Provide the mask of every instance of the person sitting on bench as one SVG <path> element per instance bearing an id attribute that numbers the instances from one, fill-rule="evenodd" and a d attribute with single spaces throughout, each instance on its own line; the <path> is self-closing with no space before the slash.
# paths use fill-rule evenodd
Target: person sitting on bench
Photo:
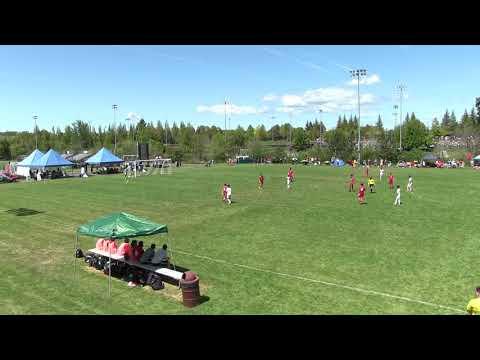
<path id="1" fill-rule="evenodd" d="M 116 254 L 118 250 L 117 243 L 116 245 L 115 239 L 109 238 L 111 239 L 107 239 L 104 243 L 104 251 L 108 252 L 112 254 Z"/>
<path id="2" fill-rule="evenodd" d="M 99 238 L 96 243 L 96 249 L 98 250 L 102 250 L 102 252 L 105 248 L 105 239 L 101 238 Z"/>
<path id="3" fill-rule="evenodd" d="M 152 260 L 152 265 L 157 265 L 169 267 L 170 265 L 170 259 L 168 256 L 167 250 L 167 246 L 168 245 L 164 244 L 161 249 L 156 252 Z"/>
<path id="4" fill-rule="evenodd" d="M 131 245 L 131 251 L 130 255 L 131 253 L 130 260 L 132 261 L 136 261 L 135 257 L 134 255 L 138 246 L 137 244 L 137 240 L 132 240 Z"/>
<path id="5" fill-rule="evenodd" d="M 144 252 L 143 247 L 143 241 L 140 241 L 137 246 L 133 249 L 133 257 L 135 261 L 140 262 L 140 260 Z"/>
<path id="6" fill-rule="evenodd" d="M 142 255 L 140 259 L 140 263 L 145 264 L 151 263 L 150 262 L 154 256 L 155 252 L 155 244 L 151 244 L 151 247 L 145 251 Z"/>
<path id="7" fill-rule="evenodd" d="M 130 240 L 128 238 L 124 238 L 124 243 L 120 245 L 117 251 L 117 255 L 124 256 L 124 257 L 127 261 L 130 257 L 131 259 L 131 251 L 132 249 L 130 243 L 129 244 Z"/>

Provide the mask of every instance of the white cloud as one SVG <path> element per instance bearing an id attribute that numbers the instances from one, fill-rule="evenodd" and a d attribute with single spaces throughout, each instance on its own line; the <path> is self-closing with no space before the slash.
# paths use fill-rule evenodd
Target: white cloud
<path id="1" fill-rule="evenodd" d="M 216 105 L 207 106 L 205 105 L 201 105 L 197 106 L 196 111 L 201 113 L 208 112 L 213 113 L 219 115 L 223 115 L 226 110 L 227 114 L 238 115 L 250 115 L 263 113 L 268 111 L 268 107 L 264 106 L 260 108 L 258 108 L 251 106 L 240 106 L 233 104 L 228 104 L 225 110 L 225 104 L 218 104 Z"/>
<path id="2" fill-rule="evenodd" d="M 271 101 L 273 101 L 277 99 L 278 97 L 274 94 L 268 94 L 266 95 L 261 99 L 266 102 Z"/>
<path id="3" fill-rule="evenodd" d="M 361 79 L 360 82 L 361 85 L 370 85 L 381 82 L 380 81 L 380 77 L 376 74 L 372 74 L 371 76 L 367 76 Z M 357 85 L 357 81 L 356 79 L 352 79 L 352 80 L 348 82 L 348 85 Z"/>
<path id="4" fill-rule="evenodd" d="M 330 87 L 326 88 L 322 88 L 305 91 L 302 95 L 290 94 L 286 94 L 281 97 L 281 107 L 276 108 L 277 112 L 308 111 L 313 111 L 321 109 L 325 112 L 341 112 L 356 111 L 358 103 L 357 93 L 355 89 L 336 87 Z M 377 102 L 377 98 L 372 93 L 360 93 L 360 104 L 363 106 L 368 106 Z"/>
<path id="5" fill-rule="evenodd" d="M 290 107 L 283 106 L 281 107 L 277 107 L 275 110 L 280 113 L 286 113 L 301 112 L 301 110 Z"/>
<path id="6" fill-rule="evenodd" d="M 139 120 L 143 117 L 139 114 L 134 112 L 129 112 L 126 119 L 127 120 L 135 122 L 141 121 Z"/>
<path id="7" fill-rule="evenodd" d="M 287 94 L 288 95 L 283 95 L 281 99 L 282 104 L 287 107 L 302 107 L 306 105 L 306 104 L 302 96 L 295 95 L 291 95 Z"/>

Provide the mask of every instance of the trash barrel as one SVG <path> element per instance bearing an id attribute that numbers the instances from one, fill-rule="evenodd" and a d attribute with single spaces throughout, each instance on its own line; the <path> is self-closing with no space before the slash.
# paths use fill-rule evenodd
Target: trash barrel
<path id="1" fill-rule="evenodd" d="M 197 274 L 190 271 L 186 271 L 183 275 L 180 281 L 180 286 L 182 290 L 182 294 L 183 302 L 184 306 L 189 307 L 194 307 L 200 303 L 200 297 L 199 278 Z"/>

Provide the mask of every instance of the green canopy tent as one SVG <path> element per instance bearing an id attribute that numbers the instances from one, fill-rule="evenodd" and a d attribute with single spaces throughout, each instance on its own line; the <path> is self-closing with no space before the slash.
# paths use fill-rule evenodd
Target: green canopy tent
<path id="1" fill-rule="evenodd" d="M 92 237 L 105 238 L 120 239 L 144 236 L 149 236 L 157 234 L 168 233 L 167 225 L 154 223 L 154 222 L 123 212 L 119 212 L 104 216 L 81 226 L 77 229 L 75 239 L 75 251 L 78 249 L 79 235 L 92 236 Z M 111 292 L 111 258 L 109 255 L 109 296 Z M 74 277 L 76 272 L 76 258 L 75 256 L 74 271 Z"/>

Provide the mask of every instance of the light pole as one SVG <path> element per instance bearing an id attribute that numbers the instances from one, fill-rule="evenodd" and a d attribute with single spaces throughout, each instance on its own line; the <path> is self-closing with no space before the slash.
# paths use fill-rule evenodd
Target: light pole
<path id="1" fill-rule="evenodd" d="M 33 116 L 34 123 L 34 127 L 35 143 L 35 148 L 38 149 L 38 145 L 37 132 L 37 122 L 38 116 L 36 115 Z"/>
<path id="2" fill-rule="evenodd" d="M 400 94 L 400 151 L 402 151 L 402 126 L 403 122 L 402 113 L 403 93 L 403 92 L 406 88 L 406 86 L 402 84 L 397 85 L 397 87 Z"/>
<path id="3" fill-rule="evenodd" d="M 394 105 L 394 113 L 393 111 L 394 119 L 394 131 L 397 123 L 398 109 L 398 105 Z M 394 137 L 394 142 L 395 140 L 395 135 Z"/>
<path id="4" fill-rule="evenodd" d="M 117 141 L 116 124 L 116 110 L 118 109 L 118 105 L 115 104 L 113 105 L 112 106 L 114 117 L 114 153 L 116 156 L 117 145 Z"/>
<path id="5" fill-rule="evenodd" d="M 132 126 L 132 123 L 130 123 L 134 120 L 133 119 L 128 117 L 124 120 L 127 121 L 129 124 L 129 130 L 133 131 L 132 132 L 132 144 L 134 147 L 134 142 L 135 130 Z"/>
<path id="6" fill-rule="evenodd" d="M 360 150 L 361 152 L 360 143 L 360 78 L 366 76 L 368 70 L 364 69 L 357 69 L 355 70 L 350 70 L 350 73 L 352 77 L 357 79 L 357 89 L 358 109 L 358 161 L 360 165 Z"/>
<path id="7" fill-rule="evenodd" d="M 274 136 L 274 132 L 273 128 L 274 130 L 274 125 L 273 121 L 276 117 L 274 116 L 269 117 L 272 119 L 272 126 L 271 130 L 272 136 L 272 144 L 273 146 Z"/>
<path id="8" fill-rule="evenodd" d="M 290 148 L 292 144 L 292 126 L 293 128 L 292 119 L 293 113 L 291 112 L 289 112 L 290 125 L 289 128 L 289 136 Z"/>
<path id="9" fill-rule="evenodd" d="M 319 114 L 320 124 L 322 123 L 322 114 L 324 111 L 320 108 L 318 111 Z M 321 130 L 320 128 L 320 133 L 319 133 L 321 140 L 322 141 L 323 141 L 322 136 Z"/>
<path id="10" fill-rule="evenodd" d="M 227 136 L 227 100 L 225 97 L 225 108 L 224 112 L 225 116 L 224 122 L 225 138 L 225 142 L 226 144 Z"/>

